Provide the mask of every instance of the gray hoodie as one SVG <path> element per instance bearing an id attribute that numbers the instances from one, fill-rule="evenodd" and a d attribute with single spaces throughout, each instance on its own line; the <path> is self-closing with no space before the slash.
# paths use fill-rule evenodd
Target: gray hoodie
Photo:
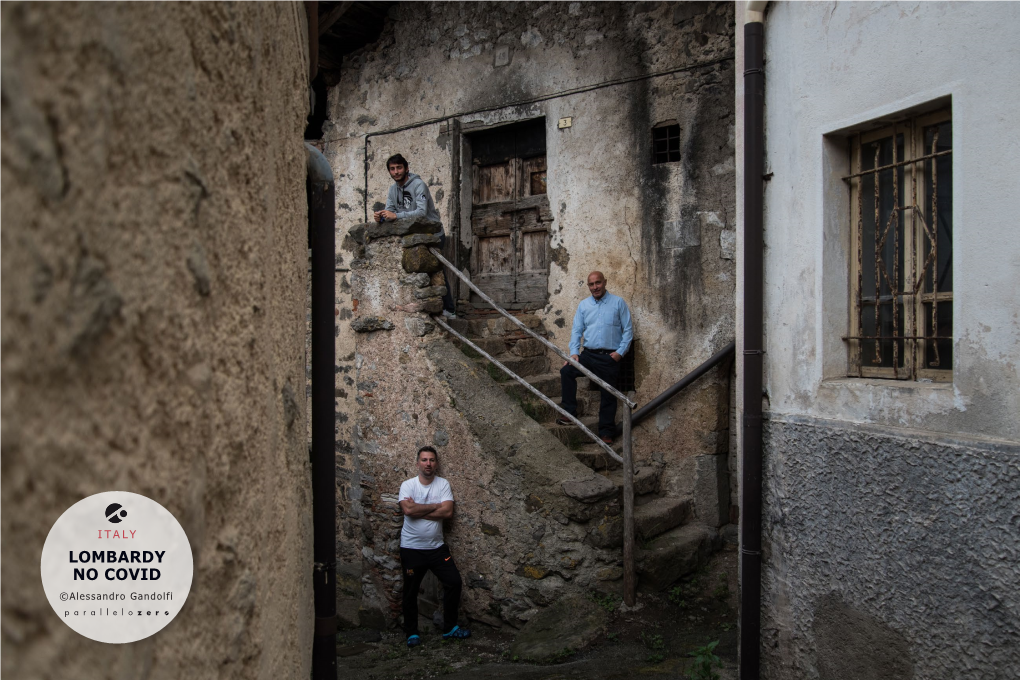
<path id="1" fill-rule="evenodd" d="M 421 216 L 434 221 L 441 221 L 426 183 L 417 174 L 409 173 L 406 181 L 402 187 L 395 182 L 389 189 L 385 209 L 395 213 L 397 219 L 401 219 Z"/>

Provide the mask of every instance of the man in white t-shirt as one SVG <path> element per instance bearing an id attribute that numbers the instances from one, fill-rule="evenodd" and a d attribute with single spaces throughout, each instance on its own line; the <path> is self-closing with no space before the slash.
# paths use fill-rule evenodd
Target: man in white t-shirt
<path id="1" fill-rule="evenodd" d="M 400 542 L 401 565 L 404 577 L 402 601 L 405 633 L 408 647 L 413 647 L 422 642 L 418 633 L 418 608 L 417 601 L 420 585 L 427 571 L 431 570 L 441 582 L 444 592 L 444 639 L 462 639 L 470 636 L 470 631 L 457 625 L 462 583 L 461 576 L 444 541 L 442 521 L 453 516 L 454 499 L 450 485 L 446 479 L 436 476 L 438 462 L 436 450 L 430 446 L 424 446 L 416 453 L 416 464 L 418 475 L 403 482 L 400 487 L 399 504 L 404 516 Z"/>

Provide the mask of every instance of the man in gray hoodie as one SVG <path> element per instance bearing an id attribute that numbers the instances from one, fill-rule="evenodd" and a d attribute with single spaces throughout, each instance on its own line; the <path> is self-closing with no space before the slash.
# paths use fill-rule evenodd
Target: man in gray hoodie
<path id="1" fill-rule="evenodd" d="M 385 209 L 373 213 L 374 219 L 378 222 L 417 217 L 439 222 L 440 218 L 427 185 L 419 176 L 409 171 L 409 164 L 401 154 L 395 154 L 388 159 L 386 164 L 389 174 L 394 181 L 388 192 Z M 447 282 L 447 293 L 443 296 L 444 316 L 451 318 L 455 317 L 455 306 L 450 293 L 450 275 L 444 272 Z M 440 237 L 439 249 L 442 249 L 445 243 L 445 232 Z"/>

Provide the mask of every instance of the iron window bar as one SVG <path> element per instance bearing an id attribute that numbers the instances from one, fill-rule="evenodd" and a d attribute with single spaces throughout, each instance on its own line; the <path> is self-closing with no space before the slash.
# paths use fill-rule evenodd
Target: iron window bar
<path id="1" fill-rule="evenodd" d="M 913 341 L 918 340 L 952 340 L 952 337 L 942 336 L 928 336 L 906 335 L 850 335 L 841 337 L 843 341 L 851 340 L 909 340 Z"/>
<path id="2" fill-rule="evenodd" d="M 915 159 L 897 162 L 879 167 L 872 170 L 868 170 L 845 176 L 842 179 L 846 181 L 866 175 L 880 172 L 898 167 L 900 167 L 951 154 L 952 149 L 943 151 L 922 156 Z M 916 208 L 916 206 L 902 206 L 906 209 Z"/>
<path id="3" fill-rule="evenodd" d="M 680 124 L 672 124 L 652 128 L 652 164 L 661 164 L 679 161 L 681 157 L 680 150 Z"/>
<path id="4" fill-rule="evenodd" d="M 892 306 L 892 335 L 843 335 L 843 341 L 858 341 L 855 360 L 850 363 L 856 363 L 858 377 L 863 377 L 863 360 L 861 343 L 871 340 L 875 342 L 873 364 L 883 363 L 882 341 L 892 341 L 892 369 L 894 378 L 901 378 L 900 373 L 904 368 L 909 373 L 917 371 L 917 344 L 930 341 L 934 356 L 929 366 L 937 369 L 941 364 L 937 340 L 952 340 L 951 336 L 937 336 L 939 295 L 938 286 L 938 181 L 935 159 L 953 153 L 951 149 L 936 152 L 939 136 L 937 127 L 933 133 L 930 153 L 904 160 L 897 160 L 899 131 L 894 124 L 891 137 L 892 164 L 879 165 L 882 138 L 874 140 L 874 168 L 862 171 L 862 159 L 865 149 L 861 133 L 857 134 L 856 155 L 856 172 L 841 178 L 847 182 L 857 178 L 857 281 L 856 298 L 857 329 L 863 329 L 864 306 L 874 306 L 876 332 L 882 327 L 881 313 L 884 305 Z M 918 277 L 916 254 L 910 257 L 911 281 L 899 291 L 900 235 L 899 223 L 901 214 L 908 210 L 912 215 L 912 232 L 921 235 L 913 224 L 920 225 L 930 244 Z M 863 295 L 863 243 L 864 237 L 863 186 L 860 180 L 868 176 L 874 177 L 875 295 Z M 900 309 L 906 297 L 931 304 L 931 335 L 907 335 L 898 333 Z M 894 171 L 892 179 L 892 206 L 884 226 L 880 217 L 881 209 L 880 173 L 897 169 L 911 165 L 911 205 L 899 205 L 899 178 Z M 926 220 L 917 202 L 918 164 L 931 160 L 932 203 L 930 220 Z M 901 370 L 898 340 L 911 341 L 912 362 Z M 893 270 L 891 276 L 882 254 L 891 230 L 893 241 Z M 931 293 L 918 295 L 926 281 L 931 264 Z M 915 122 L 911 121 L 909 136 L 912 156 L 916 138 Z M 917 313 L 911 315 L 912 326 L 923 323 Z M 882 281 L 888 284 L 891 294 L 881 295 Z"/>

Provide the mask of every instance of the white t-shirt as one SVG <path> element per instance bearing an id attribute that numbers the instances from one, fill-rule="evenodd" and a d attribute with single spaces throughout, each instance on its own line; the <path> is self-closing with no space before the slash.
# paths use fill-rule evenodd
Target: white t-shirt
<path id="1" fill-rule="evenodd" d="M 399 547 L 422 550 L 439 548 L 444 544 L 442 521 L 410 517 L 405 514 Z M 417 476 L 402 482 L 398 501 L 410 498 L 416 503 L 423 504 L 441 503 L 454 500 L 450 484 L 445 478 L 435 477 L 429 485 L 422 485 Z"/>

